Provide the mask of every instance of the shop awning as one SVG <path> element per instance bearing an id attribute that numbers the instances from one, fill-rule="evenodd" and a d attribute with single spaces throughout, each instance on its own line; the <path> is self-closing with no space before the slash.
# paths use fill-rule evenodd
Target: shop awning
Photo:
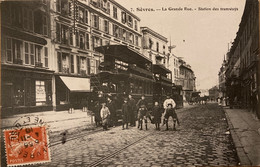
<path id="1" fill-rule="evenodd" d="M 84 78 L 72 77 L 60 76 L 61 79 L 67 87 L 71 92 L 88 92 L 92 91 L 90 89 L 90 79 L 88 78 Z"/>

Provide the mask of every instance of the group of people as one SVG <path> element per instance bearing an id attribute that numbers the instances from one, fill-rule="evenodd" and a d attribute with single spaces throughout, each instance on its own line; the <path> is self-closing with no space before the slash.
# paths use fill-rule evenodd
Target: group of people
<path id="1" fill-rule="evenodd" d="M 148 127 L 147 126 L 148 120 L 155 125 L 156 130 L 160 130 L 160 124 L 163 117 L 163 127 L 166 123 L 166 130 L 170 129 L 169 128 L 168 123 L 169 117 L 172 117 L 173 121 L 173 129 L 176 130 L 176 122 L 178 125 L 180 124 L 177 115 L 175 111 L 176 104 L 173 99 L 171 99 L 169 94 L 161 107 L 157 100 L 149 111 L 148 108 L 148 103 L 146 100 L 144 95 L 142 95 L 140 101 L 139 99 L 137 103 L 130 93 L 127 98 L 124 98 L 122 106 L 116 106 L 120 103 L 115 98 L 113 101 L 111 96 L 108 96 L 105 100 L 97 101 L 93 109 L 95 114 L 95 122 L 98 127 L 102 125 L 104 130 L 108 130 L 109 125 L 111 127 L 116 126 L 118 121 L 118 117 L 116 109 L 119 107 L 121 109 L 122 119 L 122 129 L 128 129 L 128 125 L 129 126 L 135 127 L 137 122 L 137 128 L 142 130 L 144 124 L 147 131 Z"/>

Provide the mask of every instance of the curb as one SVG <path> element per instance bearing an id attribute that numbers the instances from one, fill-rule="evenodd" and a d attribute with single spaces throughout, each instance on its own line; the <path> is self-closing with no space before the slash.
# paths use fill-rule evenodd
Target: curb
<path id="1" fill-rule="evenodd" d="M 236 133 L 232 123 L 229 116 L 224 108 L 222 107 L 223 111 L 224 110 L 226 117 L 229 128 L 233 142 L 234 143 L 237 154 L 239 161 L 238 165 L 243 166 L 252 166 L 252 164 L 246 152 L 245 151 L 243 146 L 237 134 Z"/>

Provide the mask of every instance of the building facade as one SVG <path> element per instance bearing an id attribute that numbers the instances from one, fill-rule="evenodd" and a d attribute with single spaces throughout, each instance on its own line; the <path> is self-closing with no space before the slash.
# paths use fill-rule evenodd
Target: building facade
<path id="1" fill-rule="evenodd" d="M 258 105 L 259 107 L 259 91 L 258 87 L 259 83 L 258 71 L 259 71 L 258 65 L 259 59 L 259 2 L 256 0 L 247 0 L 245 6 L 244 12 L 241 21 L 237 35 L 234 41 L 228 56 L 228 62 L 226 75 L 227 79 L 227 93 L 229 94 L 230 104 L 235 103 L 241 107 L 251 109 L 255 112 L 258 117 L 260 117 L 259 110 Z"/>
<path id="2" fill-rule="evenodd" d="M 225 55 L 224 58 L 222 65 L 218 74 L 219 88 L 220 93 L 219 96 L 221 98 L 226 97 L 226 78 L 225 74 L 226 70 L 226 64 Z"/>
<path id="3" fill-rule="evenodd" d="M 169 67 L 169 56 L 167 42 L 167 38 L 147 27 L 141 27 L 142 37 L 142 52 L 144 56 L 151 60 L 153 64 L 153 69 L 152 69 L 155 80 L 154 87 L 153 85 L 154 93 L 154 101 L 157 101 L 161 102 L 165 99 L 167 94 L 172 91 L 172 72 L 168 69 Z"/>
<path id="4" fill-rule="evenodd" d="M 186 64 L 186 62 L 185 61 L 180 59 L 179 61 L 180 65 L 179 70 L 180 70 L 179 81 L 181 86 L 182 84 L 183 96 L 184 101 L 185 101 L 189 100 L 193 91 L 196 91 L 196 87 L 195 83 L 196 79 L 195 75 L 190 65 Z"/>
<path id="5" fill-rule="evenodd" d="M 50 1 L 43 0 L 41 1 L 15 1 L 1 2 L 1 15 L 2 19 L 1 30 L 1 72 L 2 78 L 1 88 L 2 104 L 3 115 L 8 114 L 46 110 L 52 109 L 52 105 L 53 101 L 52 96 L 53 89 L 52 88 L 52 79 L 54 71 L 52 69 L 52 62 L 51 37 L 50 14 Z"/>
<path id="6" fill-rule="evenodd" d="M 113 45 L 117 44 L 121 45 L 125 45 L 135 50 L 140 51 L 140 45 L 141 37 L 139 25 L 140 25 L 140 19 L 127 10 L 115 1 L 111 0 L 55 0 L 52 5 L 52 23 L 54 23 L 53 28 L 54 55 L 55 86 L 55 95 L 56 99 L 54 105 L 59 109 L 67 108 L 72 105 L 75 107 L 89 100 L 90 94 L 94 86 L 90 84 L 90 77 L 99 72 L 99 64 L 104 61 L 104 58 L 102 52 L 96 52 L 95 48 L 106 45 Z M 80 83 L 86 83 L 83 87 Z M 74 80 L 74 84 L 69 84 L 73 82 Z"/>
<path id="7" fill-rule="evenodd" d="M 180 80 L 179 82 L 180 72 L 180 58 L 179 58 L 175 55 L 173 53 L 170 55 L 169 62 L 169 68 L 172 72 L 172 82 L 176 85 L 181 85 Z"/>

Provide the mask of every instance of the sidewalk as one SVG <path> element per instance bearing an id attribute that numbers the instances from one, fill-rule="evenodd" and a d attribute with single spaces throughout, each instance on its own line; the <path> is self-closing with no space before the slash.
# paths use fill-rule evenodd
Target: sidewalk
<path id="1" fill-rule="evenodd" d="M 256 119 L 254 115 L 250 112 L 246 110 L 240 109 L 230 109 L 227 107 L 223 107 L 224 111 L 225 111 L 230 129 L 231 134 L 235 145 L 240 162 L 240 165 L 245 166 L 259 166 L 260 164 L 260 121 Z"/>
<path id="2" fill-rule="evenodd" d="M 6 129 L 10 129 L 14 128 L 14 125 L 16 121 L 23 117 L 29 116 L 31 119 L 35 119 L 36 116 L 40 119 L 42 119 L 43 123 L 49 126 L 49 131 L 51 134 L 65 131 L 80 130 L 90 128 L 90 129 L 94 127 L 94 118 L 89 115 L 88 112 L 82 112 L 82 110 L 74 110 L 71 114 L 66 111 L 47 111 L 39 112 L 24 114 L 19 114 L 11 116 L 7 118 L 2 118 L 2 124 L 1 126 L 2 130 Z M 30 121 L 33 122 L 33 120 Z"/>

